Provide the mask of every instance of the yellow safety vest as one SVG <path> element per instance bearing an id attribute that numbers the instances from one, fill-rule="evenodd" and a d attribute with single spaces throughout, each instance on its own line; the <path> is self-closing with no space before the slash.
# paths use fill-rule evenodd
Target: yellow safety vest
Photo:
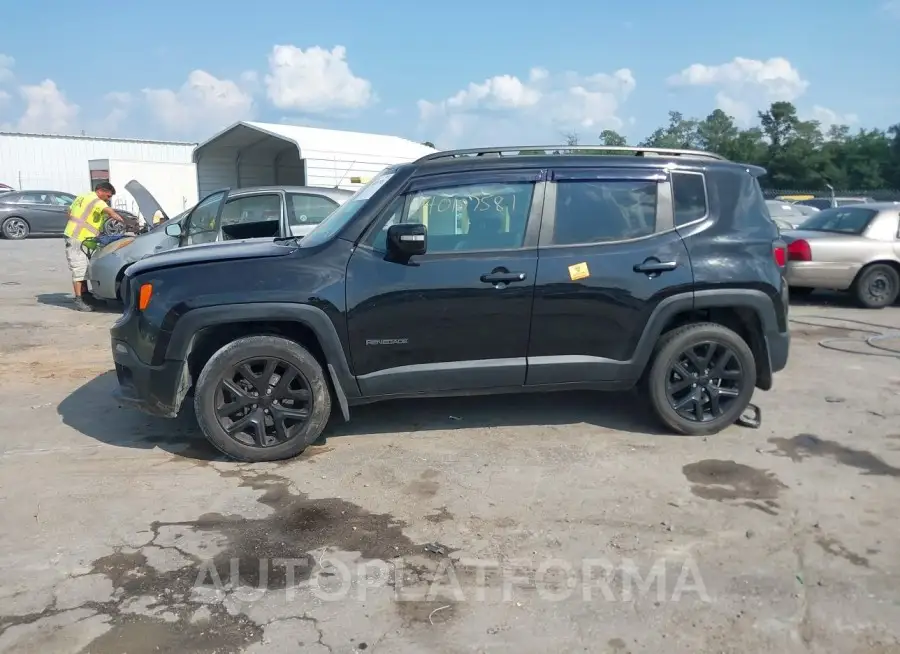
<path id="1" fill-rule="evenodd" d="M 81 243 L 87 238 L 99 236 L 105 217 L 104 209 L 108 206 L 105 202 L 99 198 L 95 192 L 90 192 L 78 196 L 72 203 L 69 210 L 69 219 L 63 235 Z"/>

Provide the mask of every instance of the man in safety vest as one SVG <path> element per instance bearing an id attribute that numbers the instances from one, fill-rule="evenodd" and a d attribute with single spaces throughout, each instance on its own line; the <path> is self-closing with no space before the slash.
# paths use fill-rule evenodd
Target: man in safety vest
<path id="1" fill-rule="evenodd" d="M 95 191 L 79 195 L 70 205 L 67 225 L 64 232 L 67 260 L 72 276 L 76 310 L 85 311 L 93 311 L 92 307 L 86 303 L 83 295 L 87 292 L 86 275 L 88 259 L 81 246 L 85 239 L 99 236 L 106 219 L 123 221 L 122 217 L 107 204 L 115 193 L 114 187 L 108 182 L 101 182 L 96 186 Z"/>

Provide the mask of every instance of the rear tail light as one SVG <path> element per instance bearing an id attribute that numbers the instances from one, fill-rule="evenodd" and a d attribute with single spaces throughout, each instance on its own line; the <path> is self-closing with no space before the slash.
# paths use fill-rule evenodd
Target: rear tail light
<path id="1" fill-rule="evenodd" d="M 774 247 L 774 257 L 776 264 L 780 267 L 785 267 L 787 260 L 787 251 L 783 244 L 776 244 Z"/>
<path id="2" fill-rule="evenodd" d="M 812 259 L 810 246 L 808 241 L 800 239 L 789 244 L 787 248 L 788 260 L 793 261 L 811 261 Z"/>

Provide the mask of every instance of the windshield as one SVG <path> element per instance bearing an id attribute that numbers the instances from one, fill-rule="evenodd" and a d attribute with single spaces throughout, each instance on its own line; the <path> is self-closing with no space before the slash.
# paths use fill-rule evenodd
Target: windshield
<path id="1" fill-rule="evenodd" d="M 844 207 L 824 210 L 809 218 L 799 225 L 799 230 L 830 232 L 859 235 L 863 233 L 871 220 L 876 214 L 874 210 L 855 207 Z"/>
<path id="2" fill-rule="evenodd" d="M 386 168 L 369 182 L 355 193 L 343 204 L 332 212 L 307 235 L 300 242 L 301 247 L 310 247 L 319 245 L 329 240 L 349 223 L 370 198 L 388 182 L 395 174 L 395 168 Z"/>

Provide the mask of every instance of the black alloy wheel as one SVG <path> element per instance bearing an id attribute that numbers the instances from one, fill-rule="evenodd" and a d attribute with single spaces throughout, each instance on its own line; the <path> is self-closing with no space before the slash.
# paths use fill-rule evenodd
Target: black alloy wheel
<path id="1" fill-rule="evenodd" d="M 222 376 L 215 394 L 215 412 L 220 426 L 228 436 L 242 445 L 257 448 L 265 448 L 283 444 L 295 439 L 309 421 L 312 413 L 313 393 L 308 380 L 294 364 L 277 357 L 258 357 L 242 361 L 232 367 Z"/>
<path id="2" fill-rule="evenodd" d="M 730 347 L 721 343 L 706 341 L 692 344 L 673 359 L 666 376 L 666 396 L 672 409 L 685 420 L 700 423 L 713 421 L 728 412 L 732 404 L 742 395 L 744 374 L 739 357 Z"/>

